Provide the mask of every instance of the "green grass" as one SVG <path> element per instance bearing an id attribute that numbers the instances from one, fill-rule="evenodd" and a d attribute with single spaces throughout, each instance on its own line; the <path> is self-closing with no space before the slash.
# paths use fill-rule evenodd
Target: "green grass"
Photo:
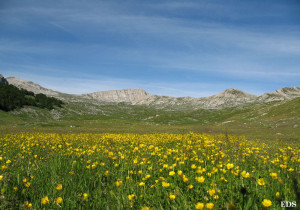
<path id="1" fill-rule="evenodd" d="M 261 209 L 264 205 L 262 200 L 267 199 L 272 202 L 271 209 L 280 209 L 280 201 L 294 201 L 298 199 L 296 193 L 300 186 L 293 182 L 299 182 L 299 144 L 275 141 L 270 142 L 250 141 L 242 137 L 237 137 L 221 135 L 217 136 L 193 134 L 95 134 L 87 133 L 83 134 L 31 133 L 23 133 L 0 136 L 0 161 L 1 165 L 0 180 L 1 198 L 0 209 L 26 209 L 30 203 L 34 209 L 141 209 L 146 206 L 152 209 L 194 209 L 198 202 L 206 204 L 212 203 L 216 209 L 227 209 L 229 204 L 233 204 L 239 209 Z M 63 202 L 58 204 L 55 200 L 61 196 Z M 246 191 L 245 196 L 240 192 L 243 187 Z M 134 195 L 134 199 L 129 199 L 128 195 Z M 170 195 L 175 195 L 175 200 L 171 199 Z M 47 195 L 49 202 L 43 200 Z M 263 184 L 258 180 L 263 177 Z M 163 183 L 170 184 L 164 188 Z"/>
<path id="2" fill-rule="evenodd" d="M 78 102 L 66 103 L 63 108 L 52 111 L 45 110 L 33 107 L 26 107 L 23 109 L 12 112 L 6 112 L 0 111 L 0 132 L 4 133 L 30 130 L 35 131 L 51 132 L 51 130 L 61 132 L 115 132 L 120 133 L 124 132 L 145 133 L 165 132 L 178 133 L 185 133 L 191 131 L 197 132 L 222 133 L 227 133 L 237 135 L 245 135 L 250 138 L 290 139 L 299 140 L 300 132 L 300 97 L 289 101 L 283 101 L 260 104 L 252 104 L 237 108 L 231 108 L 216 110 L 198 109 L 194 110 L 187 107 L 172 107 L 158 108 L 153 106 L 120 104 L 107 103 L 97 104 L 90 102 Z"/>

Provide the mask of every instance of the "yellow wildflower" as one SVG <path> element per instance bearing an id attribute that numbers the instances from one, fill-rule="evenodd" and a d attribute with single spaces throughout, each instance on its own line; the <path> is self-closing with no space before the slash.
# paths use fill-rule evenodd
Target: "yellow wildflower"
<path id="1" fill-rule="evenodd" d="M 170 185 L 170 184 L 166 182 L 162 182 L 162 186 L 165 187 L 169 187 Z"/>
<path id="2" fill-rule="evenodd" d="M 202 175 L 201 177 L 195 177 L 195 180 L 201 183 L 202 183 L 206 180 L 205 179 Z"/>
<path id="3" fill-rule="evenodd" d="M 133 194 L 129 195 L 128 194 L 128 199 L 131 200 L 133 200 L 135 197 L 135 195 Z"/>
<path id="4" fill-rule="evenodd" d="M 168 197 L 172 200 L 175 200 L 176 196 L 175 195 L 171 195 Z"/>
<path id="5" fill-rule="evenodd" d="M 228 170 L 231 170 L 234 166 L 234 164 L 230 163 L 229 163 L 226 165 Z"/>
<path id="6" fill-rule="evenodd" d="M 89 194 L 85 193 L 83 195 L 83 199 L 85 202 L 88 198 L 88 195 Z"/>
<path id="7" fill-rule="evenodd" d="M 207 209 L 213 209 L 214 208 L 214 204 L 210 202 L 211 203 L 207 203 L 206 206 Z"/>
<path id="8" fill-rule="evenodd" d="M 265 199 L 262 201 L 263 206 L 266 207 L 270 207 L 272 204 L 271 200 Z"/>
<path id="9" fill-rule="evenodd" d="M 61 197 L 57 197 L 59 198 L 56 198 L 56 203 L 58 204 L 62 203 L 63 199 Z"/>
<path id="10" fill-rule="evenodd" d="M 198 202 L 195 206 L 196 210 L 202 210 L 204 207 L 205 206 L 204 203 Z"/>
<path id="11" fill-rule="evenodd" d="M 41 199 L 41 203 L 44 204 L 44 205 L 49 203 L 49 199 L 48 196 L 45 196 L 45 197 Z"/>
<path id="12" fill-rule="evenodd" d="M 259 178 L 261 179 L 258 179 L 258 183 L 261 187 L 262 186 L 266 184 L 263 178 Z"/>
<path id="13" fill-rule="evenodd" d="M 57 190 L 62 190 L 62 184 L 57 184 L 56 189 Z"/>
<path id="14" fill-rule="evenodd" d="M 175 172 L 174 171 L 170 171 L 169 174 L 171 176 L 175 175 Z"/>

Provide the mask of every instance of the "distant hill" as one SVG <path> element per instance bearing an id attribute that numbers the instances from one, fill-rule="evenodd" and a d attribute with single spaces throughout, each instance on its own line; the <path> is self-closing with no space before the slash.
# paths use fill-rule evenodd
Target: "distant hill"
<path id="1" fill-rule="evenodd" d="M 2 129 L 9 130 L 15 128 L 38 128 L 61 129 L 63 133 L 67 129 L 80 128 L 82 132 L 90 131 L 101 132 L 114 132 L 120 128 L 119 132 L 132 132 L 131 128 L 135 127 L 134 132 L 147 132 L 155 130 L 178 132 L 192 130 L 200 132 L 224 132 L 228 130 L 234 134 L 238 134 L 264 137 L 281 138 L 298 138 L 300 134 L 300 87 L 285 87 L 270 93 L 266 93 L 260 96 L 253 95 L 237 89 L 231 88 L 212 96 L 196 98 L 190 97 L 179 97 L 163 96 L 151 94 L 141 89 L 133 89 L 101 91 L 79 95 L 68 94 L 62 93 L 45 88 L 35 83 L 12 77 L 6 78 L 2 76 L 0 80 L 0 85 L 7 87 L 14 85 L 21 89 L 22 94 L 13 91 L 4 93 L 0 91 L 0 99 L 9 98 L 9 104 L 14 104 L 18 101 L 16 106 L 0 110 L 0 134 Z M 62 106 L 51 104 L 53 99 L 60 100 L 64 103 Z M 18 105 L 20 97 L 25 101 Z M 52 100 L 47 101 L 46 97 Z"/>
<path id="2" fill-rule="evenodd" d="M 39 93 L 40 94 L 35 94 L 32 92 L 24 89 L 20 89 L 13 85 L 9 84 L 6 83 L 8 82 L 1 82 L 0 85 L 0 110 L 7 111 L 11 111 L 17 108 L 21 108 L 25 106 L 25 105 L 29 106 L 33 106 L 41 108 L 45 108 L 50 110 L 54 108 L 54 106 L 61 107 L 63 103 L 61 100 L 51 97 L 49 97 L 43 94 Z"/>
<path id="3" fill-rule="evenodd" d="M 266 93 L 260 96 L 253 95 L 234 88 L 227 89 L 220 93 L 212 96 L 196 98 L 190 97 L 181 97 L 161 96 L 148 93 L 144 90 L 140 89 L 129 89 L 119 90 L 101 91 L 79 95 L 74 95 L 62 93 L 45 88 L 35 83 L 17 78 L 13 77 L 9 77 L 5 79 L 9 84 L 34 92 L 35 94 L 40 93 L 58 98 L 62 100 L 70 100 L 70 99 L 79 101 L 92 100 L 95 102 L 122 103 L 126 103 L 134 105 L 145 105 L 154 106 L 158 108 L 165 108 L 170 107 L 181 109 L 189 108 L 196 109 L 221 109 L 246 105 L 256 103 L 265 103 L 275 101 L 290 100 L 294 98 L 300 97 L 300 87 L 285 87 L 270 93 Z"/>

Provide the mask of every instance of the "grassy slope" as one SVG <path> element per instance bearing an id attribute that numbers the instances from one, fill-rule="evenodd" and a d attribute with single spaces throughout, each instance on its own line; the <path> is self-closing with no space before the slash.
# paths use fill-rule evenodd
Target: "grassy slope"
<path id="1" fill-rule="evenodd" d="M 175 109 L 170 107 L 163 109 L 157 109 L 147 106 L 135 106 L 123 104 L 102 104 L 98 105 L 90 103 L 76 102 L 66 104 L 63 109 L 57 109 L 51 112 L 37 108 L 32 107 L 8 113 L 0 111 L 0 128 L 2 132 L 9 132 L 33 130 L 46 131 L 75 132 L 137 132 L 141 133 L 168 132 L 183 133 L 192 130 L 196 132 L 227 133 L 250 136 L 251 137 L 297 139 L 300 135 L 300 97 L 289 101 L 274 102 L 263 104 L 250 105 L 240 109 L 233 108 L 220 110 L 209 110 Z"/>

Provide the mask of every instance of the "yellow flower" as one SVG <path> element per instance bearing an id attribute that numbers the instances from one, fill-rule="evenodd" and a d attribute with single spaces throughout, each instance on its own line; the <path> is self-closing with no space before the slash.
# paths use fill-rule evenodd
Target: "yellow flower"
<path id="1" fill-rule="evenodd" d="M 169 174 L 171 176 L 175 175 L 175 172 L 174 171 L 170 171 Z"/>
<path id="2" fill-rule="evenodd" d="M 135 195 L 133 194 L 129 195 L 128 194 L 128 199 L 131 200 L 133 200 L 135 197 Z"/>
<path id="3" fill-rule="evenodd" d="M 26 187 L 30 187 L 31 185 L 31 183 L 30 182 L 26 182 L 25 185 Z"/>
<path id="4" fill-rule="evenodd" d="M 190 189 L 193 189 L 194 186 L 190 184 L 191 185 L 188 185 L 189 190 Z"/>
<path id="5" fill-rule="evenodd" d="M 172 200 L 175 200 L 176 196 L 175 195 L 171 195 L 168 197 Z"/>
<path id="6" fill-rule="evenodd" d="M 195 206 L 196 209 L 198 210 L 202 210 L 204 207 L 204 203 L 198 202 Z"/>
<path id="7" fill-rule="evenodd" d="M 228 170 L 232 169 L 234 166 L 234 164 L 230 163 L 229 163 L 226 165 Z"/>
<path id="8" fill-rule="evenodd" d="M 3 175 L 0 175 L 0 182 L 3 178 Z"/>
<path id="9" fill-rule="evenodd" d="M 195 180 L 201 183 L 202 183 L 206 180 L 205 179 L 202 175 L 201 177 L 195 177 Z"/>
<path id="10" fill-rule="evenodd" d="M 149 210 L 151 208 L 147 207 L 142 207 L 142 209 L 140 210 Z"/>
<path id="11" fill-rule="evenodd" d="M 177 174 L 181 176 L 183 172 L 180 170 L 176 173 L 179 173 Z"/>
<path id="12" fill-rule="evenodd" d="M 278 179 L 277 173 L 270 173 L 270 176 L 274 179 Z"/>
<path id="13" fill-rule="evenodd" d="M 123 182 L 119 180 L 117 181 L 116 182 L 116 186 L 119 187 L 122 183 Z"/>
<path id="14" fill-rule="evenodd" d="M 88 198 L 88 195 L 89 194 L 85 193 L 83 195 L 83 199 L 85 202 Z"/>
<path id="15" fill-rule="evenodd" d="M 214 204 L 212 203 L 207 203 L 206 206 L 207 209 L 213 209 L 214 208 Z"/>
<path id="16" fill-rule="evenodd" d="M 30 208 L 32 207 L 32 204 L 27 201 L 25 201 L 24 204 L 25 207 Z"/>
<path id="17" fill-rule="evenodd" d="M 280 193 L 278 192 L 276 192 L 276 197 L 279 197 L 280 195 Z"/>
<path id="18" fill-rule="evenodd" d="M 241 174 L 244 178 L 249 178 L 250 176 L 250 174 L 248 172 L 244 171 L 242 171 Z"/>
<path id="19" fill-rule="evenodd" d="M 169 187 L 170 185 L 170 184 L 166 182 L 162 182 L 162 186 L 165 187 Z"/>
<path id="20" fill-rule="evenodd" d="M 211 195 L 209 196 L 213 196 L 216 192 L 215 189 L 212 189 L 208 190 L 208 193 Z"/>
<path id="21" fill-rule="evenodd" d="M 190 180 L 185 176 L 183 174 L 182 180 L 183 178 L 183 182 L 188 182 Z"/>
<path id="22" fill-rule="evenodd" d="M 139 185 L 141 187 L 145 186 L 145 183 L 144 182 L 140 182 Z"/>
<path id="23" fill-rule="evenodd" d="M 191 168 L 194 169 L 196 169 L 198 167 L 194 164 L 192 164 Z"/>
<path id="24" fill-rule="evenodd" d="M 57 190 L 62 190 L 62 184 L 57 184 L 56 189 Z"/>
<path id="25" fill-rule="evenodd" d="M 27 181 L 26 177 L 25 179 L 24 177 L 23 182 L 26 183 Z"/>
<path id="26" fill-rule="evenodd" d="M 271 200 L 265 199 L 262 201 L 263 206 L 266 207 L 270 207 L 272 204 Z"/>
<path id="27" fill-rule="evenodd" d="M 263 178 L 259 178 L 261 179 L 258 179 L 258 184 L 261 186 L 265 185 L 265 182 Z"/>
<path id="28" fill-rule="evenodd" d="M 56 198 L 56 203 L 58 204 L 62 203 L 63 199 L 61 197 L 57 197 L 59 198 Z"/>
<path id="29" fill-rule="evenodd" d="M 16 186 L 12 188 L 14 189 L 12 190 L 17 191 L 18 189 L 18 187 Z"/>
<path id="30" fill-rule="evenodd" d="M 45 196 L 45 197 L 41 199 L 41 203 L 44 204 L 44 205 L 49 203 L 49 199 L 48 196 Z"/>

